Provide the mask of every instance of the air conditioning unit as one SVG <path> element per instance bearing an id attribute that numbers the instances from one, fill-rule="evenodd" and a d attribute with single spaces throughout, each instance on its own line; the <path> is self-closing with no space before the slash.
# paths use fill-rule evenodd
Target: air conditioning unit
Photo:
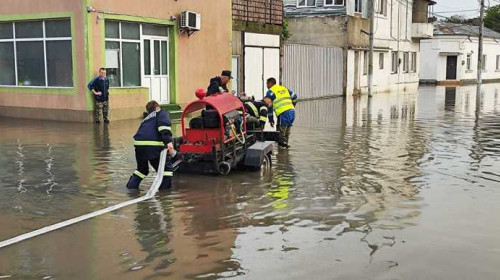
<path id="1" fill-rule="evenodd" d="M 191 30 L 199 31 L 201 28 L 201 15 L 197 13 L 190 11 L 185 11 L 181 13 L 180 26 L 180 28 L 184 29 Z"/>

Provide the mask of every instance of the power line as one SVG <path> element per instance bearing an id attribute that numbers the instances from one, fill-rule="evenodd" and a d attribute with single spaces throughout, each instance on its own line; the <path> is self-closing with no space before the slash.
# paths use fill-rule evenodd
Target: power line
<path id="1" fill-rule="evenodd" d="M 468 12 L 479 12 L 479 9 L 472 9 L 468 10 L 461 10 L 451 11 L 435 12 L 433 13 L 440 14 L 453 13 Z"/>

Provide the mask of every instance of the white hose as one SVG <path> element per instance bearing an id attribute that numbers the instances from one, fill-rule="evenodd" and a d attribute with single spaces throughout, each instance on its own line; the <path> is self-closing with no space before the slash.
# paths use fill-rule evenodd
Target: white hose
<path id="1" fill-rule="evenodd" d="M 161 185 L 163 178 L 164 167 L 166 162 L 167 150 L 163 150 L 161 153 L 159 166 L 158 171 L 152 185 L 148 191 L 144 196 L 128 201 L 100 210 L 87 214 L 68 220 L 61 222 L 48 226 L 42 228 L 31 232 L 20 235 L 0 242 L 0 248 L 6 247 L 25 240 L 30 239 L 43 234 L 63 228 L 110 212 L 153 198 L 159 189 Z"/>

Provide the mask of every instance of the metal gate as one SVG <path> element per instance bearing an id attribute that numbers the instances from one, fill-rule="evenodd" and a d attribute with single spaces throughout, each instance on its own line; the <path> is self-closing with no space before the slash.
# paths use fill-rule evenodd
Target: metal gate
<path id="1" fill-rule="evenodd" d="M 344 54 L 342 49 L 338 47 L 327 47 L 307 45 L 291 44 L 287 44 L 284 48 L 283 75 L 283 85 L 293 90 L 298 94 L 300 99 L 309 99 L 338 96 L 343 95 L 344 81 Z"/>

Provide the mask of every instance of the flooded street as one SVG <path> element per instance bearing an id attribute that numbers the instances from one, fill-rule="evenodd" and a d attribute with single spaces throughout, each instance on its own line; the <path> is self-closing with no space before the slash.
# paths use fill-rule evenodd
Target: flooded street
<path id="1" fill-rule="evenodd" d="M 291 135 L 292 150 L 275 150 L 270 176 L 260 177 L 260 173 L 236 172 L 228 176 L 176 175 L 173 190 L 160 193 L 156 198 L 73 226 L 0 249 L 0 279 L 284 279 L 499 279 L 500 241 L 500 84 L 485 85 L 479 118 L 476 114 L 475 86 L 457 88 L 421 87 L 419 93 L 379 94 L 370 99 L 364 96 L 300 102 L 297 109 L 298 119 Z M 0 241 L 61 221 L 131 199 L 124 186 L 135 167 L 132 135 L 136 132 L 139 121 L 112 122 L 109 126 L 1 118 L 0 123 Z M 150 187 L 152 175 L 141 186 L 143 191 Z M 176 125 L 174 131 L 179 134 L 180 126 Z"/>

